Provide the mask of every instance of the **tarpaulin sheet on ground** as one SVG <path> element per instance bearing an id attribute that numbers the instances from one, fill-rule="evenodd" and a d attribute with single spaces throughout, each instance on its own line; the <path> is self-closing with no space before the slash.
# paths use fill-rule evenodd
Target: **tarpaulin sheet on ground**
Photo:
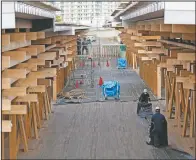
<path id="1" fill-rule="evenodd" d="M 117 63 L 118 66 L 116 67 L 121 68 L 126 68 L 127 66 L 127 62 L 125 58 L 118 58 Z"/>
<path id="2" fill-rule="evenodd" d="M 103 96 L 106 97 L 118 97 L 119 99 L 120 93 L 120 85 L 118 81 L 104 81 L 104 84 L 102 86 Z"/>

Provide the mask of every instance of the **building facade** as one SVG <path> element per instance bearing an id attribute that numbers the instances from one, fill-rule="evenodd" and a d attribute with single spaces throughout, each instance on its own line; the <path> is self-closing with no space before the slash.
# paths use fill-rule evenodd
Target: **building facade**
<path id="1" fill-rule="evenodd" d="M 110 19 L 110 16 L 113 11 L 118 7 L 119 3 L 120 2 L 55 2 L 55 6 L 60 8 L 62 10 L 56 13 L 58 14 L 56 15 L 60 15 L 65 23 L 77 23 L 85 25 L 90 25 L 96 27 L 96 26 L 99 27 L 103 25 L 105 21 Z"/>

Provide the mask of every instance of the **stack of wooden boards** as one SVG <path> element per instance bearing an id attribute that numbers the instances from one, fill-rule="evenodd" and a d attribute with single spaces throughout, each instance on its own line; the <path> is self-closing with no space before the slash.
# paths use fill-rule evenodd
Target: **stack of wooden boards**
<path id="1" fill-rule="evenodd" d="M 195 73 L 195 67 L 196 63 L 195 58 L 195 47 L 192 45 L 179 42 L 175 42 L 170 40 L 163 40 L 163 38 L 167 37 L 171 39 L 176 38 L 180 38 L 183 40 L 187 40 L 195 43 L 195 25 L 181 25 L 165 24 L 160 21 L 150 21 L 146 22 L 139 22 L 127 29 L 123 29 L 120 36 L 123 42 L 127 47 L 127 60 L 129 65 L 134 69 L 139 69 L 139 74 L 148 86 L 158 98 L 162 97 L 163 87 L 165 90 L 166 106 L 166 110 L 168 113 L 170 119 L 174 118 L 174 123 L 178 126 L 181 131 L 181 136 L 184 137 L 189 136 L 190 138 L 195 136 L 195 92 L 196 88 Z M 187 135 L 188 131 L 190 133 Z"/>
<path id="2" fill-rule="evenodd" d="M 52 112 L 51 101 L 56 100 L 57 94 L 63 89 L 66 78 L 69 76 L 71 70 L 74 69 L 73 60 L 76 54 L 76 36 L 57 35 L 52 37 L 46 37 L 45 32 L 28 32 L 20 32 L 17 28 L 14 33 L 7 33 L 3 29 L 2 40 L 2 159 L 6 158 L 13 159 L 17 159 L 17 154 L 21 145 L 25 153 L 29 150 L 28 139 L 39 139 L 39 134 L 38 132 L 44 121 L 49 119 L 49 114 Z M 9 155 L 4 155 L 4 146 L 6 142 L 9 143 Z"/>

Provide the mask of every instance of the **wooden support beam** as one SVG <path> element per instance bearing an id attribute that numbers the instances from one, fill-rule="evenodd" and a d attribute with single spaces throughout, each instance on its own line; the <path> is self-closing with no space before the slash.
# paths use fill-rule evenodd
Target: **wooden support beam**
<path id="1" fill-rule="evenodd" d="M 26 32 L 26 39 L 29 40 L 37 40 L 37 32 Z"/>
<path id="2" fill-rule="evenodd" d="M 162 82 L 161 77 L 161 67 L 157 66 L 157 98 L 162 98 L 161 95 L 161 86 Z"/>
<path id="3" fill-rule="evenodd" d="M 50 45 L 44 49 L 47 51 L 57 46 L 55 45 L 57 44 L 54 44 Z"/>
<path id="4" fill-rule="evenodd" d="M 184 43 L 173 42 L 168 40 L 164 40 L 160 39 L 162 40 L 157 40 L 160 42 L 173 45 L 184 48 L 195 50 L 195 46 L 191 45 L 183 44 Z"/>
<path id="5" fill-rule="evenodd" d="M 6 89 L 2 90 L 2 96 L 6 97 L 11 96 L 25 96 L 26 94 L 26 87 L 11 87 L 10 89 Z"/>
<path id="6" fill-rule="evenodd" d="M 37 86 L 37 81 L 36 77 L 29 77 L 29 74 L 28 77 L 24 79 L 20 79 L 13 83 L 12 86 L 17 87 L 21 87 L 19 86 L 24 87 Z"/>
<path id="7" fill-rule="evenodd" d="M 155 51 L 157 50 L 153 51 L 154 50 L 150 51 L 142 50 L 138 50 L 138 54 L 158 54 L 165 53 L 165 50 L 159 50 Z"/>
<path id="8" fill-rule="evenodd" d="M 37 64 L 35 63 L 21 63 L 19 64 L 14 68 L 19 69 L 25 69 L 29 71 L 37 71 Z"/>
<path id="9" fill-rule="evenodd" d="M 56 52 L 44 52 L 46 53 L 42 53 L 38 55 L 38 59 L 50 60 L 54 60 L 55 59 L 57 55 L 56 56 Z"/>
<path id="10" fill-rule="evenodd" d="M 3 98 L 2 99 L 2 111 L 9 110 L 11 109 L 11 100 Z"/>
<path id="11" fill-rule="evenodd" d="M 26 78 L 27 71 L 25 70 L 27 69 L 7 69 L 2 72 L 2 77 L 5 78 Z"/>
<path id="12" fill-rule="evenodd" d="M 145 27 L 146 32 L 147 31 L 151 31 L 151 25 L 150 24 L 146 24 Z"/>
<path id="13" fill-rule="evenodd" d="M 10 57 L 8 56 L 2 56 L 2 70 L 3 70 L 10 67 Z"/>
<path id="14" fill-rule="evenodd" d="M 194 33 L 195 35 L 195 31 L 196 27 L 195 29 L 196 26 L 194 25 L 188 25 L 176 24 L 172 24 L 172 33 Z"/>
<path id="15" fill-rule="evenodd" d="M 139 39 L 142 40 L 154 40 L 161 39 L 161 36 L 140 36 Z"/>
<path id="16" fill-rule="evenodd" d="M 184 114 L 183 128 L 182 131 L 182 137 L 185 137 L 186 133 L 186 131 L 188 123 L 188 114 L 190 102 L 190 97 L 189 99 L 190 95 L 191 92 L 190 91 L 190 88 L 187 92 L 186 97 L 186 102 Z"/>
<path id="17" fill-rule="evenodd" d="M 32 40 L 32 44 L 36 44 L 34 45 L 41 44 L 51 44 L 51 38 L 47 38 L 45 39 L 41 39 L 33 41 Z"/>
<path id="18" fill-rule="evenodd" d="M 184 61 L 182 60 L 187 61 L 195 61 L 196 59 L 196 55 L 195 57 L 196 53 L 192 53 L 194 52 L 190 53 L 178 53 L 177 55 L 177 59 L 179 60 L 181 60 Z"/>
<path id="19" fill-rule="evenodd" d="M 183 82 L 183 87 L 184 89 L 188 89 L 195 90 L 196 88 L 196 84 L 195 83 L 191 83 L 189 79 Z"/>
<path id="20" fill-rule="evenodd" d="M 45 52 L 45 45 L 31 45 L 26 48 L 36 48 L 37 50 L 38 55 L 40 53 Z"/>
<path id="21" fill-rule="evenodd" d="M 49 79 L 37 79 L 38 86 L 39 85 L 51 86 L 52 85 L 52 81 Z"/>
<path id="22" fill-rule="evenodd" d="M 11 79 L 9 78 L 2 78 L 2 89 L 10 89 L 11 85 Z"/>
<path id="23" fill-rule="evenodd" d="M 31 41 L 17 42 L 16 40 L 15 42 L 11 42 L 9 45 L 3 46 L 2 47 L 2 52 L 8 51 L 16 49 L 23 47 L 25 47 L 31 45 Z"/>
<path id="24" fill-rule="evenodd" d="M 43 59 L 33 58 L 29 60 L 28 59 L 27 63 L 36 63 L 39 67 L 39 65 L 43 66 L 41 65 L 45 65 L 45 60 Z"/>
<path id="25" fill-rule="evenodd" d="M 46 88 L 45 85 L 39 85 L 34 87 L 30 87 L 26 90 L 30 93 L 31 92 L 38 93 L 42 93 L 46 92 Z"/>
<path id="26" fill-rule="evenodd" d="M 184 40 L 188 40 L 195 41 L 196 37 L 195 39 L 195 34 L 193 33 L 183 33 L 182 36 L 183 41 Z"/>
<path id="27" fill-rule="evenodd" d="M 52 61 L 50 60 L 48 61 L 47 59 L 45 62 L 45 67 L 47 68 L 51 68 L 52 67 L 51 63 L 52 65 Z"/>
<path id="28" fill-rule="evenodd" d="M 171 39 L 178 38 L 182 38 L 182 34 L 180 33 L 170 33 L 170 37 Z"/>
<path id="29" fill-rule="evenodd" d="M 20 42 L 25 42 L 27 40 L 26 37 L 26 33 L 10 33 L 10 39 L 11 41 Z"/>
<path id="30" fill-rule="evenodd" d="M 11 110 L 7 111 L 9 110 L 5 111 L 3 111 L 2 114 L 5 115 L 23 115 L 27 114 L 27 106 L 25 105 L 11 105 Z"/>
<path id="31" fill-rule="evenodd" d="M 57 73 L 56 68 L 45 68 L 43 69 L 42 69 L 36 72 L 33 72 L 29 73 L 29 77 L 43 78 L 52 77 L 56 76 Z"/>
<path id="32" fill-rule="evenodd" d="M 4 34 L 0 35 L 2 36 L 2 46 L 6 46 L 10 45 L 10 34 Z"/>
<path id="33" fill-rule="evenodd" d="M 172 32 L 172 24 L 160 24 L 160 32 Z"/>
<path id="34" fill-rule="evenodd" d="M 160 24 L 151 24 L 151 31 L 160 31 Z"/>
<path id="35" fill-rule="evenodd" d="M 13 102 L 38 102 L 38 99 L 37 94 L 28 94 L 25 96 L 19 96 L 14 99 Z"/>
<path id="36" fill-rule="evenodd" d="M 193 75 L 189 75 L 189 78 L 190 82 L 195 83 L 196 82 L 196 78 L 194 74 Z"/>
<path id="37" fill-rule="evenodd" d="M 9 56 L 10 58 L 10 60 L 22 61 L 26 59 L 26 51 L 6 51 L 8 52 L 3 52 L 2 55 L 5 56 Z"/>
<path id="38" fill-rule="evenodd" d="M 37 32 L 37 39 L 44 39 L 45 37 L 45 32 Z"/>
<path id="39" fill-rule="evenodd" d="M 147 41 L 149 42 L 135 43 L 134 42 L 134 46 L 137 47 L 142 47 L 153 46 L 160 47 L 163 45 L 159 42 L 153 41 Z"/>
<path id="40" fill-rule="evenodd" d="M 27 48 L 20 48 L 16 50 L 22 51 L 26 51 L 26 55 L 29 56 L 37 56 L 38 52 L 37 48 L 25 47 Z"/>
<path id="41" fill-rule="evenodd" d="M 11 132 L 12 124 L 10 120 L 2 120 L 2 131 L 3 133 L 7 132 Z"/>

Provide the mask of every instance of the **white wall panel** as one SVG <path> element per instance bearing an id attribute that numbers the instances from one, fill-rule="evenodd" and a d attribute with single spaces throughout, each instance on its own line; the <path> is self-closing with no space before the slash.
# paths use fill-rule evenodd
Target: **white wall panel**
<path id="1" fill-rule="evenodd" d="M 165 2 L 165 6 L 164 21 L 165 24 L 195 24 L 195 2 Z"/>
<path id="2" fill-rule="evenodd" d="M 2 29 L 16 28 L 15 27 L 15 13 L 14 2 L 2 2 Z"/>
<path id="3" fill-rule="evenodd" d="M 195 24 L 195 11 L 165 11 L 164 22 L 166 24 Z"/>
<path id="4" fill-rule="evenodd" d="M 13 13 L 5 13 L 3 14 L 2 15 L 2 29 L 10 29 L 15 28 L 15 14 Z"/>

